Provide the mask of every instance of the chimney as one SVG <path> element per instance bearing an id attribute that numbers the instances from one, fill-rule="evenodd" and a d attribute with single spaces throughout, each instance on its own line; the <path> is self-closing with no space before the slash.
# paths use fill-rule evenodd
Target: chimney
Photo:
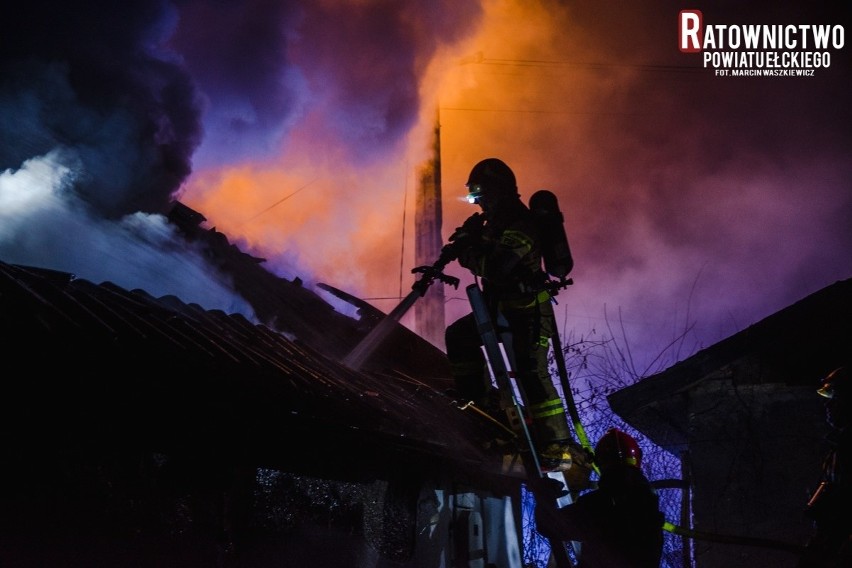
<path id="1" fill-rule="evenodd" d="M 440 154 L 440 128 L 439 117 L 436 112 L 432 157 L 418 168 L 418 182 L 415 207 L 415 266 L 430 266 L 438 259 L 443 244 L 442 233 L 441 173 Z M 445 350 L 444 339 L 445 322 L 444 305 L 444 284 L 436 280 L 429 288 L 424 297 L 418 300 L 414 307 L 414 319 L 415 331 L 422 337 L 440 349 Z"/>

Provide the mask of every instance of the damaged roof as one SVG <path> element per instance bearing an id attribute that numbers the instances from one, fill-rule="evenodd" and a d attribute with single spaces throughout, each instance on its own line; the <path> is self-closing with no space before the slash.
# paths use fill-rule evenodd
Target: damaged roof
<path id="1" fill-rule="evenodd" d="M 142 290 L 127 290 L 108 282 L 96 283 L 49 269 L 0 263 L 0 324 L 7 356 L 2 414 L 7 441 L 18 451 L 137 447 L 165 453 L 188 453 L 224 461 L 324 477 L 347 479 L 385 478 L 403 471 L 439 471 L 451 475 L 501 479 L 501 456 L 483 444 L 494 435 L 492 422 L 469 410 L 461 410 L 445 390 L 451 385 L 445 354 L 400 324 L 360 372 L 339 363 L 377 321 L 376 314 L 356 320 L 338 313 L 311 290 L 267 272 L 257 259 L 239 251 L 219 232 L 200 228 L 199 215 L 178 205 L 171 218 L 190 239 L 205 241 L 211 260 L 234 278 L 235 287 L 267 324 L 253 323 L 241 315 L 206 309 L 173 296 L 154 297 Z"/>

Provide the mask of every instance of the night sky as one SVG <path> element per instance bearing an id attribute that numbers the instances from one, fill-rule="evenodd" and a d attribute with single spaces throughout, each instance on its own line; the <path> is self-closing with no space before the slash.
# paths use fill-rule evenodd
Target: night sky
<path id="1" fill-rule="evenodd" d="M 689 329 L 673 357 L 680 358 L 726 337 L 832 283 L 852 276 L 852 134 L 849 102 L 852 46 L 829 47 L 830 65 L 807 77 L 721 77 L 702 65 L 702 54 L 678 51 L 678 11 L 701 9 L 705 24 L 749 25 L 804 24 L 852 27 L 846 2 L 612 2 L 430 1 L 105 1 L 33 2 L 0 8 L 5 29 L 0 36 L 0 260 L 65 270 L 97 282 L 105 280 L 157 294 L 173 293 L 211 308 L 248 311 L 224 281 L 212 281 L 201 257 L 176 238 L 161 216 L 175 198 L 194 208 L 247 252 L 268 259 L 267 267 L 282 276 L 338 286 L 389 312 L 413 282 L 413 210 L 417 168 L 428 156 L 437 108 L 440 115 L 445 238 L 474 210 L 461 199 L 469 169 L 483 157 L 500 157 L 514 169 L 524 198 L 544 187 L 559 195 L 575 260 L 574 285 L 557 297 L 563 337 L 626 333 L 641 369 L 666 345 Z M 470 278 L 453 267 L 463 284 L 448 302 L 447 321 L 465 311 L 462 288 Z"/>

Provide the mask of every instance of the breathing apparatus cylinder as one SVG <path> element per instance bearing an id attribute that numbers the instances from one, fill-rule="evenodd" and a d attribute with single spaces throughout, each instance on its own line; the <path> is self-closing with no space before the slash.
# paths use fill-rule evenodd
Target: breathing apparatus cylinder
<path id="1" fill-rule="evenodd" d="M 564 216 L 560 210 L 556 195 L 551 191 L 542 189 L 535 192 L 530 198 L 529 207 L 535 218 L 539 221 L 543 236 L 542 254 L 545 268 L 548 274 L 560 279 L 565 278 L 573 268 L 573 260 L 564 226 Z"/>

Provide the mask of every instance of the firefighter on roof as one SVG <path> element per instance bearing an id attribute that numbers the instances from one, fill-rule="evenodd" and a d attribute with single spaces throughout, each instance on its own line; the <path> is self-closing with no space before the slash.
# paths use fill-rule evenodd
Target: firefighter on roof
<path id="1" fill-rule="evenodd" d="M 553 384 L 548 367 L 548 351 L 555 324 L 550 292 L 543 287 L 548 277 L 542 267 L 542 227 L 528 207 L 521 201 L 513 171 L 502 160 L 490 158 L 478 162 L 470 173 L 467 185 L 469 202 L 480 206 L 482 212 L 473 214 L 449 239 L 453 255 L 480 280 L 485 298 L 494 316 L 500 310 L 511 330 L 513 366 L 533 423 L 532 430 L 543 470 L 564 470 L 571 467 L 571 441 L 563 403 Z M 480 347 L 480 337 L 471 313 L 448 326 L 444 337 L 458 396 L 474 403 L 495 415 L 499 415 L 498 395 L 493 391 Z"/>

